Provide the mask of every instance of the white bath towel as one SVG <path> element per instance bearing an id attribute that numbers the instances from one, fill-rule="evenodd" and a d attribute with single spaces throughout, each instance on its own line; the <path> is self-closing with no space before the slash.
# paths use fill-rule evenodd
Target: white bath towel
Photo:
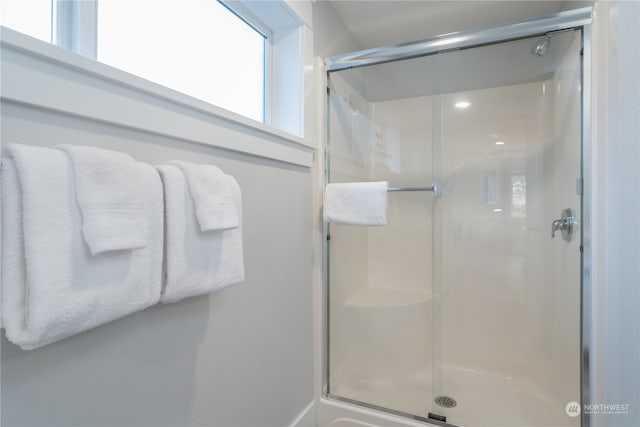
<path id="1" fill-rule="evenodd" d="M 324 199 L 323 216 L 325 221 L 338 224 L 370 226 L 381 226 L 386 225 L 387 199 L 388 182 L 364 182 L 342 183 L 333 183 L 326 186 Z"/>
<path id="2" fill-rule="evenodd" d="M 73 168 L 76 195 L 82 215 L 82 231 L 93 256 L 106 251 L 137 249 L 146 246 L 147 225 L 144 214 L 144 197 L 145 189 L 141 169 L 132 157 L 124 153 L 92 147 L 80 146 L 62 145 L 58 147 L 69 155 Z"/>
<path id="3" fill-rule="evenodd" d="M 203 164 L 197 164 L 180 161 L 172 161 L 171 164 L 179 167 L 185 176 L 189 186 L 190 193 L 195 205 L 195 211 L 201 231 L 222 230 L 237 228 L 240 222 L 238 213 L 233 198 L 231 182 L 223 171 L 216 166 Z"/>
<path id="4" fill-rule="evenodd" d="M 231 176 L 225 175 L 232 192 L 232 200 L 236 209 L 239 221 L 239 227 L 229 230 L 202 231 L 196 218 L 194 202 L 190 194 L 190 188 L 181 169 L 174 165 L 158 165 L 164 185 L 166 220 L 166 280 L 161 302 L 174 302 L 187 297 L 208 293 L 229 286 L 240 283 L 244 280 L 244 270 L 242 236 L 242 211 L 240 187 Z"/>
<path id="5" fill-rule="evenodd" d="M 145 248 L 126 251 L 107 252 L 96 256 L 91 254 L 84 240 L 81 229 L 81 215 L 75 195 L 72 168 L 68 155 L 59 150 L 10 144 L 6 150 L 14 160 L 3 159 L 2 183 L 2 318 L 8 339 L 26 350 L 40 347 L 138 311 L 158 302 L 161 290 L 163 237 L 163 207 L 161 182 L 157 173 L 151 166 L 139 164 L 145 186 L 144 213 L 148 224 Z"/>

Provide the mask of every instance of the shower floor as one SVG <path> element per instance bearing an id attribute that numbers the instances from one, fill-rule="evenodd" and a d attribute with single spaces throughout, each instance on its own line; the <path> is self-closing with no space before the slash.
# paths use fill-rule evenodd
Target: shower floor
<path id="1" fill-rule="evenodd" d="M 447 422 L 460 426 L 489 427 L 579 427 L 579 417 L 571 418 L 565 412 L 566 402 L 553 398 L 549 391 L 541 388 L 534 382 L 512 377 L 496 372 L 476 370 L 458 366 L 445 366 L 443 370 L 443 381 L 446 385 L 440 390 L 432 390 L 432 378 L 431 369 L 425 369 L 417 373 L 410 378 L 397 379 L 393 381 L 367 381 L 363 380 L 349 384 L 332 385 L 330 394 L 374 405 L 424 417 L 430 412 L 447 416 Z M 445 395 L 456 399 L 457 406 L 450 408 L 443 408 L 433 403 L 436 395 Z"/>

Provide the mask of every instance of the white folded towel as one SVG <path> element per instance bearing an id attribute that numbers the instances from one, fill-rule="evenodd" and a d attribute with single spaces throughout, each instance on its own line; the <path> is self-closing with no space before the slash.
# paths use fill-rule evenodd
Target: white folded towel
<path id="1" fill-rule="evenodd" d="M 325 221 L 338 224 L 372 226 L 381 226 L 386 225 L 387 198 L 388 182 L 364 182 L 342 183 L 333 183 L 326 186 L 324 199 L 323 216 Z"/>
<path id="2" fill-rule="evenodd" d="M 127 154 L 93 147 L 62 145 L 58 147 L 69 155 L 73 168 L 76 195 L 82 215 L 82 228 L 85 239 L 93 255 L 108 251 L 136 249 L 146 246 L 147 226 L 144 214 L 144 205 L 145 191 L 141 169 L 132 157 Z"/>
<path id="3" fill-rule="evenodd" d="M 180 161 L 173 161 L 168 163 L 179 167 L 185 176 L 189 186 L 190 193 L 195 205 L 195 211 L 201 231 L 222 230 L 237 228 L 240 222 L 239 216 L 233 199 L 232 188 L 226 174 L 220 169 L 212 165 L 196 164 Z"/>
<path id="4" fill-rule="evenodd" d="M 162 186 L 157 172 L 149 165 L 139 164 L 145 190 L 143 203 L 145 218 L 148 225 L 145 248 L 128 251 L 109 252 L 93 256 L 85 243 L 81 229 L 81 214 L 74 189 L 74 176 L 69 158 L 61 150 L 8 144 L 7 151 L 13 160 L 3 159 L 2 182 L 2 321 L 8 339 L 26 350 L 37 348 L 141 310 L 158 302 L 162 283 L 163 217 Z"/>
<path id="5" fill-rule="evenodd" d="M 184 298 L 207 293 L 242 282 L 244 278 L 244 271 L 241 221 L 242 217 L 241 190 L 233 177 L 226 175 L 227 184 L 231 189 L 231 197 L 238 216 L 239 227 L 229 230 L 201 231 L 195 215 L 196 207 L 190 193 L 190 187 L 181 169 L 173 165 L 157 165 L 164 183 L 166 222 L 166 253 L 165 257 L 166 281 L 161 300 L 165 303 L 178 301 Z"/>

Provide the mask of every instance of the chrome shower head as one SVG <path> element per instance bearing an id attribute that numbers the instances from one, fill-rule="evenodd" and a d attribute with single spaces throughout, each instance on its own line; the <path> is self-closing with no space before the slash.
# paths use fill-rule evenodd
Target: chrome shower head
<path id="1" fill-rule="evenodd" d="M 532 53 L 541 57 L 545 55 L 550 45 L 550 36 L 546 36 L 536 41 L 531 50 L 531 54 Z"/>

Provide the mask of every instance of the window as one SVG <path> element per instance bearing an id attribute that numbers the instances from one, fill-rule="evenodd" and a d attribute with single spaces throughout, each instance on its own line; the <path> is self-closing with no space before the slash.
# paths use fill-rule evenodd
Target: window
<path id="1" fill-rule="evenodd" d="M 51 42 L 52 18 L 52 0 L 0 0 L 0 25 L 4 26 L 42 40 L 47 42 Z"/>
<path id="2" fill-rule="evenodd" d="M 212 0 L 190 0 L 184 1 L 165 0 L 161 1 L 98 1 L 97 48 L 97 57 L 99 61 L 259 121 L 265 121 L 265 64 L 266 36 L 250 25 L 218 1 Z"/>
<path id="3" fill-rule="evenodd" d="M 0 24 L 35 37 L 170 88 L 272 126 L 294 135 L 303 136 L 305 127 L 311 128 L 311 119 L 304 117 L 305 104 L 310 99 L 304 95 L 305 80 L 311 77 L 304 70 L 311 70 L 313 66 L 310 41 L 311 3 L 307 1 L 278 0 L 270 1 L 238 0 L 0 0 Z"/>

